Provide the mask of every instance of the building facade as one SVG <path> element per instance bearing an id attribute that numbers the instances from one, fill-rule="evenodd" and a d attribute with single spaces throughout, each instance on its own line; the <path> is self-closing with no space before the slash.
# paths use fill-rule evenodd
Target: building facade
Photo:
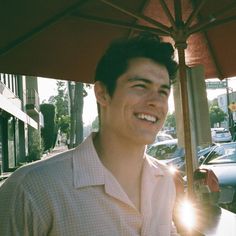
<path id="1" fill-rule="evenodd" d="M 236 103 L 236 92 L 232 91 L 233 92 L 226 94 L 228 93 L 222 94 L 217 96 L 217 101 L 219 108 L 223 110 L 227 115 L 227 117 L 224 122 L 221 123 L 221 126 L 229 129 L 231 128 L 229 127 L 233 125 L 229 123 L 235 123 L 236 121 L 236 112 L 229 109 L 230 104 L 232 104 Z M 232 121 L 230 122 L 230 118 L 228 117 L 231 117 Z"/>
<path id="2" fill-rule="evenodd" d="M 23 163 L 27 161 L 27 157 L 29 152 L 28 147 L 28 142 L 31 136 L 34 131 L 40 131 L 40 127 L 42 124 L 41 119 L 41 115 L 39 111 L 39 102 L 37 82 L 37 77 L 29 77 L 17 75 L 5 74 L 0 73 L 0 78 L 0 173 L 13 171 Z"/>

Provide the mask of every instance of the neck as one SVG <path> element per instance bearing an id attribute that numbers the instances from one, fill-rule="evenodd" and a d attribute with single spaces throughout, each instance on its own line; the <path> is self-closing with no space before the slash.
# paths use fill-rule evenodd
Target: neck
<path id="1" fill-rule="evenodd" d="M 140 195 L 142 172 L 144 157 L 145 145 L 142 146 L 138 145 L 132 145 L 123 140 L 111 136 L 113 135 L 105 136 L 99 132 L 94 139 L 94 145 L 100 159 L 104 166 L 110 171 L 120 184 L 130 199 L 134 204 L 139 211 L 140 209 Z"/>
<path id="2" fill-rule="evenodd" d="M 114 135 L 105 135 L 98 133 L 94 139 L 94 144 L 99 157 L 105 167 L 109 169 L 113 174 L 121 172 L 125 175 L 125 171 L 130 172 L 131 169 L 134 172 L 140 172 L 142 167 L 143 161 L 144 159 L 145 145 L 141 146 L 139 144 L 127 142 L 126 140 L 118 138 Z"/>

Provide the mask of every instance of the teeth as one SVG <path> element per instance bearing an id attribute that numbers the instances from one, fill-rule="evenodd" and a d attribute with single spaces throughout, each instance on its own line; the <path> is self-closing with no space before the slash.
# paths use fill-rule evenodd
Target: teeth
<path id="1" fill-rule="evenodd" d="M 138 114 L 138 118 L 146 120 L 154 123 L 155 121 L 156 123 L 156 117 L 150 115 L 142 114 Z"/>

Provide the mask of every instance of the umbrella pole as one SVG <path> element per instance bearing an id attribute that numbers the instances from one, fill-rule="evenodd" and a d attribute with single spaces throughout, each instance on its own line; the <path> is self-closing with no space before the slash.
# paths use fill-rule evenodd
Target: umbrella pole
<path id="1" fill-rule="evenodd" d="M 188 197 L 193 200 L 193 169 L 192 152 L 191 131 L 190 125 L 189 110 L 188 96 L 187 85 L 187 77 L 185 59 L 185 49 L 188 45 L 185 43 L 176 43 L 176 47 L 178 51 L 179 67 L 180 86 L 181 90 L 181 99 L 183 114 L 183 123 L 184 131 L 183 138 L 184 136 L 185 154 L 186 171 L 187 177 L 187 189 Z"/>

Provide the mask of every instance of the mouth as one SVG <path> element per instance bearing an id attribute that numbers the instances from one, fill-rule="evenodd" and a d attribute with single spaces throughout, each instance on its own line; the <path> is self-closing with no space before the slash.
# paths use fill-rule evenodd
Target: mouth
<path id="1" fill-rule="evenodd" d="M 137 115 L 136 113 L 136 117 L 139 119 L 147 121 L 153 123 L 153 124 L 157 122 L 158 120 L 159 119 L 155 116 L 142 113 L 138 113 Z"/>

